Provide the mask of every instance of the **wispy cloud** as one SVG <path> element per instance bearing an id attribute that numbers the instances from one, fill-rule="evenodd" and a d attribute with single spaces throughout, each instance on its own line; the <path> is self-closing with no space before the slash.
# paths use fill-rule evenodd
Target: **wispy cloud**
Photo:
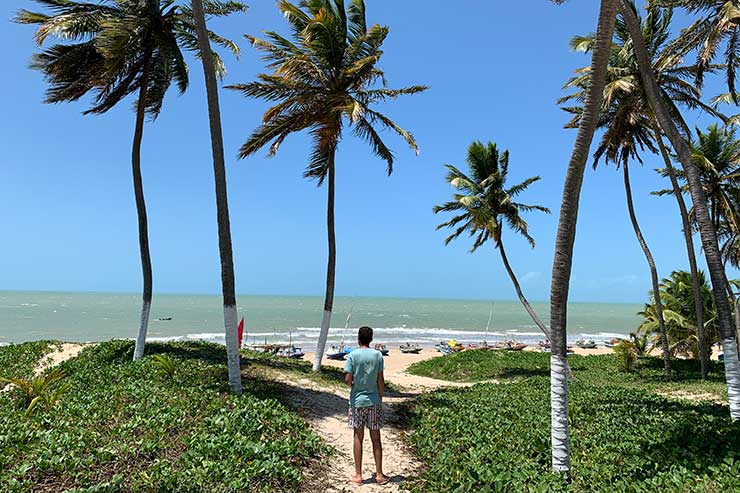
<path id="1" fill-rule="evenodd" d="M 527 283 L 535 280 L 540 278 L 542 274 L 541 272 L 535 271 L 531 271 L 526 273 L 521 277 L 521 283 Z"/>

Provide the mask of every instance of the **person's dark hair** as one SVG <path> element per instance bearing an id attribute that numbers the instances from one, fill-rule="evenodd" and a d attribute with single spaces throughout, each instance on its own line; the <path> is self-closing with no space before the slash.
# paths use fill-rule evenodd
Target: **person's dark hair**
<path id="1" fill-rule="evenodd" d="M 360 345 L 369 346 L 373 339 L 373 329 L 367 326 L 359 327 L 358 334 L 358 341 Z"/>

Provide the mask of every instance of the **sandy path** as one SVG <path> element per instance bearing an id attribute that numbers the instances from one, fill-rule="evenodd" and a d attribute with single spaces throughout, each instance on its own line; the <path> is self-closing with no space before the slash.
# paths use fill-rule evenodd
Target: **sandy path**
<path id="1" fill-rule="evenodd" d="M 35 376 L 39 376 L 47 370 L 77 356 L 84 348 L 86 344 L 63 343 L 60 348 L 58 347 L 54 349 L 39 360 L 39 361 L 34 369 Z"/>
<path id="2" fill-rule="evenodd" d="M 374 482 L 374 463 L 369 435 L 365 434 L 363 461 L 363 472 L 364 484 L 355 486 L 349 480 L 354 472 L 354 462 L 351 449 L 353 437 L 352 430 L 347 427 L 347 389 L 340 388 L 325 387 L 306 379 L 297 379 L 292 375 L 271 369 L 269 377 L 285 385 L 285 396 L 289 403 L 299 411 L 317 434 L 337 451 L 329 459 L 329 463 L 308 471 L 304 491 L 341 492 L 395 492 L 400 491 L 399 484 L 405 479 L 415 476 L 421 465 L 407 448 L 401 437 L 404 430 L 398 427 L 397 406 L 413 398 L 418 394 L 386 395 L 383 402 L 386 415 L 386 425 L 381 433 L 383 447 L 384 473 L 391 478 L 391 483 L 381 486 Z"/>
<path id="3" fill-rule="evenodd" d="M 457 382 L 442 380 L 426 377 L 413 375 L 407 372 L 408 367 L 413 363 L 441 356 L 438 352 L 432 349 L 424 349 L 420 354 L 404 354 L 397 350 L 391 349 L 389 355 L 384 358 L 384 372 L 385 380 L 396 385 L 408 390 L 419 391 L 428 391 L 441 388 L 460 387 L 468 387 L 474 385 L 474 383 L 466 382 Z M 324 359 L 323 365 L 344 368 L 345 361 L 337 361 Z M 305 360 L 313 362 L 314 357 L 314 353 L 306 353 Z M 486 383 L 498 383 L 493 380 Z"/>

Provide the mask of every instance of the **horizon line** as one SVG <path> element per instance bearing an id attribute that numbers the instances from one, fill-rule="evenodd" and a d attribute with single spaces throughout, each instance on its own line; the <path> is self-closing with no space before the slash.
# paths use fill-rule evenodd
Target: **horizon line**
<path id="1" fill-rule="evenodd" d="M 415 296 L 411 295 L 399 296 L 377 295 L 349 295 L 341 294 L 334 297 L 351 299 L 356 298 L 392 299 L 427 300 L 466 301 L 489 302 L 506 302 L 519 303 L 518 299 L 470 297 Z M 0 288 L 0 293 L 45 293 L 88 294 L 135 295 L 142 295 L 139 291 L 104 291 L 82 290 L 36 289 L 12 289 Z M 264 293 L 236 293 L 237 300 L 240 296 L 252 297 L 323 298 L 322 294 L 286 294 Z M 209 296 L 220 297 L 221 293 L 193 292 L 180 292 L 170 291 L 166 292 L 153 293 L 153 297 L 160 296 Z M 595 301 L 569 300 L 568 304 L 644 304 L 644 301 Z M 534 299 L 529 301 L 533 303 L 549 303 L 549 300 Z"/>

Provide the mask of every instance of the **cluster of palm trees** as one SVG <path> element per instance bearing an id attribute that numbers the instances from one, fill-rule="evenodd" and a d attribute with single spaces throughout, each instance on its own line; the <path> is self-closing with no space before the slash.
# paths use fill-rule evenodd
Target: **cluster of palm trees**
<path id="1" fill-rule="evenodd" d="M 722 120 L 723 126 L 733 124 L 713 104 L 738 102 L 735 83 L 740 45 L 740 0 L 650 0 L 643 20 L 632 0 L 601 0 L 596 35 L 573 38 L 573 48 L 592 54 L 591 64 L 565 84 L 573 92 L 559 102 L 574 116 L 569 126 L 577 129 L 575 145 L 567 169 L 557 233 L 551 285 L 549 326 L 542 322 L 527 301 L 506 256 L 502 237 L 505 225 L 535 244 L 519 212 L 550 211 L 544 207 L 517 202 L 517 196 L 540 177 L 508 187 L 509 153 L 492 144 L 474 143 L 468 150 L 469 175 L 449 165 L 448 181 L 456 190 L 452 200 L 433 210 L 455 214 L 439 227 L 454 228 L 447 242 L 467 232 L 473 239 L 472 251 L 490 241 L 498 250 L 519 297 L 531 317 L 551 341 L 552 469 L 570 474 L 570 445 L 568 425 L 567 305 L 580 192 L 593 138 L 599 128 L 604 131 L 593 158 L 594 167 L 602 160 L 621 168 L 631 222 L 650 269 L 653 288 L 655 326 L 668 372 L 671 353 L 665 319 L 675 312 L 663 298 L 673 292 L 658 283 L 658 273 L 632 203 L 629 165 L 646 152 L 661 153 L 671 188 L 661 192 L 675 197 L 681 215 L 689 265 L 695 324 L 703 376 L 707 370 L 705 292 L 692 236 L 699 232 L 711 282 L 713 309 L 711 323 L 716 325 L 724 352 L 731 417 L 740 419 L 740 371 L 735 327 L 730 299 L 737 299 L 725 272 L 725 264 L 740 265 L 740 194 L 738 190 L 740 146 L 731 128 L 712 127 L 693 138 L 680 111 L 699 108 Z M 19 11 L 17 22 L 38 25 L 35 38 L 40 48 L 31 65 L 42 72 L 49 84 L 46 103 L 69 102 L 92 96 L 88 114 L 103 114 L 133 94 L 136 98 L 132 164 L 143 278 L 143 300 L 134 360 L 143 356 L 152 296 L 152 274 L 140 155 L 146 116 L 154 121 L 161 111 L 165 94 L 173 83 L 182 94 L 188 87 L 187 52 L 203 62 L 213 157 L 229 382 L 232 392 L 242 391 L 236 330 L 236 304 L 223 146 L 217 83 L 226 74 L 223 59 L 210 49 L 212 42 L 238 55 L 238 45 L 207 29 L 206 19 L 245 11 L 247 6 L 236 0 L 103 0 L 94 4 L 69 0 L 37 0 L 47 12 Z M 379 63 L 388 27 L 367 24 L 363 0 L 302 0 L 299 4 L 278 0 L 277 6 L 289 24 L 290 36 L 267 31 L 264 39 L 246 37 L 261 54 L 270 71 L 255 81 L 226 87 L 273 104 L 239 151 L 243 159 L 266 147 L 274 155 L 288 135 L 308 130 L 313 144 L 305 176 L 327 186 L 328 261 L 324 310 L 314 369 L 319 371 L 333 310 L 336 251 L 334 223 L 335 156 L 345 128 L 367 143 L 375 155 L 386 162 L 388 175 L 393 171 L 394 155 L 382 139 L 380 129 L 397 133 L 418 154 L 414 137 L 374 107 L 381 102 L 424 91 L 426 86 L 389 89 Z M 723 70 L 729 91 L 710 104 L 703 103 L 701 92 L 704 74 Z M 671 40 L 672 8 L 682 8 L 698 18 L 694 24 Z M 43 47 L 50 36 L 60 39 L 59 44 Z M 697 61 L 689 65 L 683 60 L 697 52 Z"/>
<path id="2" fill-rule="evenodd" d="M 188 51 L 201 60 L 204 71 L 211 137 L 216 198 L 225 330 L 230 389 L 236 393 L 242 392 L 237 335 L 237 316 L 233 261 L 217 80 L 227 73 L 222 58 L 210 49 L 213 42 L 239 56 L 237 44 L 207 29 L 206 19 L 247 11 L 245 4 L 234 0 L 195 0 L 179 3 L 172 0 L 104 0 L 95 4 L 68 0 L 37 0 L 48 12 L 19 11 L 16 22 L 39 25 L 34 39 L 41 48 L 50 35 L 62 41 L 33 56 L 32 67 L 41 71 L 49 84 L 46 103 L 71 102 L 91 94 L 92 102 L 85 114 L 103 114 L 134 93 L 136 97 L 136 115 L 132 154 L 132 170 L 139 227 L 139 237 L 143 282 L 143 298 L 139 328 L 134 353 L 134 361 L 143 357 L 152 298 L 152 265 L 149 250 L 147 217 L 142 178 L 140 153 L 146 116 L 154 120 L 160 114 L 166 92 L 174 82 L 181 94 L 188 88 L 188 68 L 184 54 Z M 373 153 L 387 163 L 388 175 L 393 172 L 394 154 L 382 139 L 379 129 L 387 129 L 401 136 L 418 155 L 418 147 L 413 136 L 375 108 L 378 103 L 427 90 L 425 86 L 388 89 L 383 71 L 378 66 L 389 27 L 367 24 L 364 0 L 351 0 L 347 7 L 342 0 L 305 0 L 296 5 L 286 0 L 277 1 L 277 7 L 291 26 L 290 38 L 268 31 L 265 39 L 245 36 L 262 55 L 272 73 L 259 75 L 257 81 L 226 87 L 275 104 L 264 113 L 262 123 L 240 149 L 239 158 L 245 158 L 269 145 L 269 154 L 274 155 L 288 135 L 308 129 L 314 143 L 305 177 L 316 179 L 319 185 L 328 180 L 327 226 L 329 250 L 324 311 L 314 369 L 319 372 L 333 308 L 336 249 L 334 225 L 335 156 L 345 128 L 369 144 Z"/>
<path id="3" fill-rule="evenodd" d="M 736 233 L 734 212 L 724 216 L 719 193 L 710 186 L 709 176 L 719 174 L 710 158 L 703 160 L 697 149 L 704 135 L 701 131 L 698 143 L 692 143 L 692 135 L 681 115 L 681 108 L 700 108 L 722 119 L 724 124 L 733 123 L 710 106 L 701 102 L 701 91 L 705 73 L 723 69 L 729 92 L 718 99 L 738 103 L 735 87 L 737 57 L 740 52 L 740 3 L 736 0 L 652 0 L 648 2 L 646 18 L 642 21 L 632 0 L 601 0 L 597 32 L 594 36 L 574 38 L 573 47 L 592 53 L 591 67 L 581 71 L 565 85 L 577 91 L 560 102 L 575 100 L 578 105 L 566 109 L 575 115 L 571 125 L 579 129 L 566 177 L 556 242 L 550 298 L 552 347 L 551 368 L 552 465 L 554 470 L 570 474 L 570 444 L 568 427 L 566 345 L 567 302 L 580 192 L 594 134 L 600 127 L 605 131 L 594 156 L 594 165 L 602 158 L 622 168 L 630 218 L 651 270 L 656 323 L 668 371 L 670 352 L 658 278 L 649 248 L 639 228 L 631 198 L 628 163 L 632 160 L 640 161 L 642 151 L 660 152 L 666 164 L 664 172 L 671 180 L 670 193 L 676 198 L 681 215 L 691 273 L 698 343 L 701 352 L 702 374 L 706 375 L 706 339 L 700 276 L 691 234 L 698 230 L 708 267 L 719 335 L 723 349 L 731 418 L 740 419 L 740 371 L 737 341 L 730 300 L 733 293 L 725 272 L 725 263 L 733 258 Z M 669 30 L 673 8 L 682 8 L 698 19 L 671 41 Z M 698 57 L 693 65 L 684 65 L 684 58 L 696 52 Z M 683 192 L 688 192 L 693 207 L 687 208 Z M 715 129 L 718 134 L 730 135 L 733 130 Z M 676 159 L 681 168 L 675 169 L 671 160 Z M 718 60 L 721 47 L 725 59 Z"/>

